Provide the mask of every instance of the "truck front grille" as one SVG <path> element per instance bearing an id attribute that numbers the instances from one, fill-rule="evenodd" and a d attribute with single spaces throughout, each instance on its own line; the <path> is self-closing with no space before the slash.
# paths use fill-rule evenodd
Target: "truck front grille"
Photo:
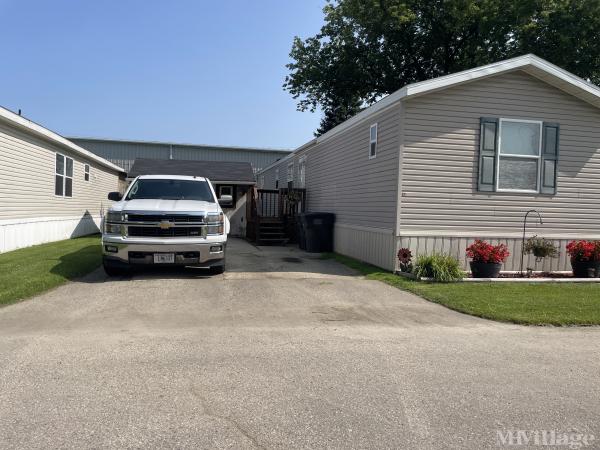
<path id="1" fill-rule="evenodd" d="M 206 223 L 204 215 L 196 215 L 174 214 L 128 214 L 127 219 L 128 222 L 157 222 L 166 221 L 176 223 L 184 223 L 188 222 L 201 223 Z"/>
<path id="2" fill-rule="evenodd" d="M 201 237 L 203 233 L 202 227 L 173 227 L 166 229 L 162 229 L 158 227 L 151 227 L 129 226 L 128 229 L 128 235 L 134 237 Z"/>

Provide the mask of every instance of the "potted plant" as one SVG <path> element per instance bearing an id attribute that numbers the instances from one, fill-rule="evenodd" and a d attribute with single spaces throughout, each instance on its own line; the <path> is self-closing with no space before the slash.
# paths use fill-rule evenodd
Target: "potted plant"
<path id="1" fill-rule="evenodd" d="M 412 254 L 409 248 L 401 248 L 398 252 L 397 256 L 399 261 L 399 267 L 401 272 L 406 273 L 410 273 L 412 270 Z"/>
<path id="2" fill-rule="evenodd" d="M 510 254 L 505 244 L 492 245 L 482 240 L 477 240 L 466 248 L 466 256 L 472 259 L 470 263 L 471 270 L 473 278 L 494 278 L 498 277 L 503 262 L 507 259 Z"/>
<path id="3" fill-rule="evenodd" d="M 581 278 L 595 277 L 600 276 L 600 241 L 573 240 L 567 244 L 566 249 L 569 254 L 574 277 Z"/>
<path id="4" fill-rule="evenodd" d="M 552 241 L 543 238 L 539 238 L 536 236 L 531 237 L 526 242 L 523 250 L 525 254 L 533 254 L 537 261 L 547 257 L 554 258 L 558 256 L 558 250 Z"/>

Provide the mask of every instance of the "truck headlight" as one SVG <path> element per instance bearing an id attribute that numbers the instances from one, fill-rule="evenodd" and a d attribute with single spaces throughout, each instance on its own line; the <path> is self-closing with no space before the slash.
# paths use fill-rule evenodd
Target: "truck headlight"
<path id="1" fill-rule="evenodd" d="M 121 225 L 119 224 L 109 223 L 105 223 L 105 227 L 104 227 L 106 235 L 107 234 L 121 234 Z"/>
<path id="2" fill-rule="evenodd" d="M 108 211 L 105 218 L 107 222 L 120 222 L 123 220 L 122 217 L 122 213 L 120 212 Z"/>
<path id="3" fill-rule="evenodd" d="M 104 232 L 107 234 L 116 234 L 120 235 L 122 227 L 120 223 L 113 223 L 116 222 L 120 222 L 124 219 L 122 213 L 118 212 L 109 211 L 105 216 L 104 223 Z"/>
<path id="4" fill-rule="evenodd" d="M 209 214 L 207 217 L 208 226 L 207 233 L 210 235 L 220 235 L 224 233 L 224 216 L 222 212 L 217 214 Z"/>

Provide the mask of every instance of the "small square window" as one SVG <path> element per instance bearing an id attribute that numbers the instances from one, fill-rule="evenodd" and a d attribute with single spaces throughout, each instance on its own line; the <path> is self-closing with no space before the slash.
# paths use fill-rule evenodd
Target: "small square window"
<path id="1" fill-rule="evenodd" d="M 224 186 L 220 186 L 219 189 L 219 196 L 226 195 L 233 195 L 233 187 L 231 186 L 226 185 Z"/>
<path id="2" fill-rule="evenodd" d="M 377 123 L 370 126 L 370 136 L 369 155 L 369 159 L 372 159 L 376 157 L 377 151 L 378 128 L 378 127 Z"/>

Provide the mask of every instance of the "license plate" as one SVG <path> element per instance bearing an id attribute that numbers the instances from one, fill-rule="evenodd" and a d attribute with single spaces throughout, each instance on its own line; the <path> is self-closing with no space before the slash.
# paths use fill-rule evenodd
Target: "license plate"
<path id="1" fill-rule="evenodd" d="M 155 264 L 161 264 L 174 263 L 175 259 L 175 257 L 174 253 L 157 253 L 153 255 Z"/>

